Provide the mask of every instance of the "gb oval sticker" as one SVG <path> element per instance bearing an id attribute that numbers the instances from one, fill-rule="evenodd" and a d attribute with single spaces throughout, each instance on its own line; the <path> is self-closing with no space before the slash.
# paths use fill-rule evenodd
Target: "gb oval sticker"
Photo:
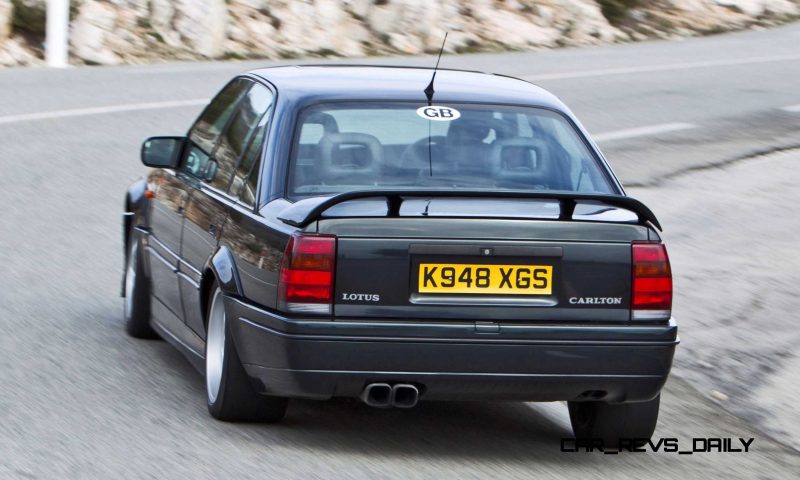
<path id="1" fill-rule="evenodd" d="M 426 119 L 436 121 L 451 121 L 459 118 L 461 115 L 459 111 L 452 107 L 432 105 L 433 106 L 427 106 L 421 107 L 416 110 L 417 115 Z"/>

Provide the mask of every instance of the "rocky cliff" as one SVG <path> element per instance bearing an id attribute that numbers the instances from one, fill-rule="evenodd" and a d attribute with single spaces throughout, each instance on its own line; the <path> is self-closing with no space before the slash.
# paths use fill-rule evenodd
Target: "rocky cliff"
<path id="1" fill-rule="evenodd" d="M 287 58 L 305 56 L 354 57 L 378 54 L 413 54 L 436 51 L 445 31 L 449 32 L 447 52 L 538 49 L 709 34 L 728 30 L 771 25 L 800 17 L 800 0 L 71 0 L 71 62 L 78 64 L 140 63 L 167 59 L 250 58 Z M 46 0 L 0 0 L 0 65 L 41 64 Z"/>

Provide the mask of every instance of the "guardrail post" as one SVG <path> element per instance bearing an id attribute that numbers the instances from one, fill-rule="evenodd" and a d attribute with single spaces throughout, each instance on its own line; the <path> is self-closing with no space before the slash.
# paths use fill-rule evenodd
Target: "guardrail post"
<path id="1" fill-rule="evenodd" d="M 58 68 L 64 68 L 68 66 L 68 43 L 69 21 L 69 0 L 48 0 L 46 12 L 46 30 L 45 53 L 46 62 L 49 67 Z"/>

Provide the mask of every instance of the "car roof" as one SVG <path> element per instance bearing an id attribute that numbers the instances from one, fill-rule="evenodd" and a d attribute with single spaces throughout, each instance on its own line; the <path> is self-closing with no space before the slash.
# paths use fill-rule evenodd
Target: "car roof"
<path id="1" fill-rule="evenodd" d="M 306 103 L 328 100 L 382 100 L 427 101 L 424 90 L 429 83 L 433 72 L 432 68 L 392 66 L 360 65 L 290 65 L 252 70 L 250 74 L 263 78 L 274 85 L 284 100 Z M 435 81 L 433 103 L 448 102 L 472 102 L 540 106 L 566 111 L 566 107 L 550 92 L 527 81 L 503 75 L 462 70 L 438 69 Z"/>

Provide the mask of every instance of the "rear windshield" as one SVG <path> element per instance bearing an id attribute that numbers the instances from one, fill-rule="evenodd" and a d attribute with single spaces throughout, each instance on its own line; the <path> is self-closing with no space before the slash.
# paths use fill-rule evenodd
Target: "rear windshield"
<path id="1" fill-rule="evenodd" d="M 537 190 L 604 193 L 617 193 L 604 170 L 586 146 L 572 124 L 559 114 L 540 108 L 466 104 L 439 105 L 425 110 L 424 105 L 405 103 L 360 102 L 350 103 L 322 104 L 303 110 L 298 121 L 288 178 L 288 197 L 292 199 L 341 193 L 356 190 L 448 189 L 463 190 Z"/>

